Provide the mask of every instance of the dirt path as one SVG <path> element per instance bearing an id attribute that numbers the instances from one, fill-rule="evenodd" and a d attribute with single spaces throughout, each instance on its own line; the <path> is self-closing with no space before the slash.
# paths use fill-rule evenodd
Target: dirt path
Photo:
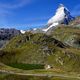
<path id="1" fill-rule="evenodd" d="M 45 76 L 52 77 L 54 76 L 57 77 L 69 78 L 80 79 L 80 77 L 71 75 L 58 74 L 53 74 L 55 73 L 51 74 L 43 74 L 37 73 L 39 74 L 33 74 L 21 73 L 12 72 L 12 71 L 0 70 L 1 73 L 4 73 L 17 75 L 30 76 L 40 76 L 47 77 Z"/>

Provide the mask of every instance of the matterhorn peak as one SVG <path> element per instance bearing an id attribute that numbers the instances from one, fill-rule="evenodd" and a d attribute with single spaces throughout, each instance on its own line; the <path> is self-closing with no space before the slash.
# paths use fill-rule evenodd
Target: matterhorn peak
<path id="1" fill-rule="evenodd" d="M 63 7 L 65 6 L 61 3 L 60 5 L 59 3 L 59 7 Z"/>
<path id="2" fill-rule="evenodd" d="M 73 18 L 70 14 L 69 10 L 62 4 L 61 3 L 56 11 L 55 15 L 49 19 L 48 23 L 47 24 L 49 27 L 47 29 L 43 29 L 44 32 L 45 30 L 45 32 L 49 30 L 50 28 L 55 27 L 60 24 L 64 24 L 68 25 L 68 24 L 72 19 L 73 21 Z"/>
<path id="3" fill-rule="evenodd" d="M 62 8 L 66 8 L 63 4 L 59 4 L 58 9 L 64 7 Z"/>

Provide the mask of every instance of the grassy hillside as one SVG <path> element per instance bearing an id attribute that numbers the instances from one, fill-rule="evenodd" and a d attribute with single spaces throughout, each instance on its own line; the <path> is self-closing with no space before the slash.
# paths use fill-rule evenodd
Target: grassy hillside
<path id="1" fill-rule="evenodd" d="M 80 31 L 79 29 L 67 27 L 61 27 L 57 28 L 54 32 L 53 31 L 51 35 L 47 35 L 42 33 L 31 34 L 33 33 L 27 32 L 26 34 L 17 36 L 12 39 L 9 43 L 4 49 L 0 51 L 0 61 L 8 65 L 15 65 L 13 64 L 18 65 L 18 63 L 21 67 L 22 64 L 28 65 L 26 64 L 33 64 L 50 65 L 54 68 L 66 71 L 73 71 L 80 72 L 80 50 L 76 48 L 69 46 L 69 44 L 66 44 L 67 40 L 71 36 L 74 34 L 79 35 Z"/>
<path id="2" fill-rule="evenodd" d="M 5 62 L 4 59 L 7 59 L 6 62 L 8 62 L 7 60 L 11 61 L 12 62 L 26 63 L 30 63 L 34 64 L 32 63 L 36 64 L 35 63 L 39 64 L 43 63 L 42 64 L 46 63 L 47 59 L 47 56 L 53 55 L 52 54 L 57 52 L 58 51 L 62 51 L 58 48 L 65 48 L 66 46 L 64 44 L 57 40 L 51 37 L 44 34 L 38 34 L 26 33 L 25 35 L 21 35 L 13 38 L 10 42 L 1 53 L 4 53 L 0 55 L 2 56 L 1 57 L 5 58 L 2 60 Z M 7 58 L 11 58 L 11 60 L 10 60 Z"/>
<path id="3" fill-rule="evenodd" d="M 51 35 L 55 38 L 61 41 L 62 42 L 67 44 L 71 46 L 76 48 L 80 48 L 80 29 L 76 27 L 70 26 L 62 26 L 58 28 L 53 31 L 52 31 Z"/>

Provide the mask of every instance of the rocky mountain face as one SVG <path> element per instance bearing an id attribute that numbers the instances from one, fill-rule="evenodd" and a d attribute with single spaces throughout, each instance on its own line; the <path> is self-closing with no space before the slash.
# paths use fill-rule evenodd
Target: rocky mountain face
<path id="1" fill-rule="evenodd" d="M 8 29 L 0 28 L 0 48 L 4 46 L 3 45 L 7 43 L 9 40 L 15 36 L 20 34 L 20 31 L 15 29 Z"/>
<path id="2" fill-rule="evenodd" d="M 12 38 L 12 37 L 20 34 L 20 31 L 15 29 L 7 29 L 1 28 L 0 31 L 0 40 L 8 40 Z"/>
<path id="3" fill-rule="evenodd" d="M 75 26 L 79 28 L 80 28 L 80 16 L 79 16 L 75 18 L 76 19 L 72 21 L 68 24 L 74 26 L 75 28 Z"/>

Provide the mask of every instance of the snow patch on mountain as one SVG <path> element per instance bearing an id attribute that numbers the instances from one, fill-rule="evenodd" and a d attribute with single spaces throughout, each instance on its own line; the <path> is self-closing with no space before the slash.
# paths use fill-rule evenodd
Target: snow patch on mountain
<path id="1" fill-rule="evenodd" d="M 54 26 L 54 29 L 58 24 L 59 26 L 59 23 L 55 23 L 51 25 L 47 28 L 42 30 L 45 32 L 46 32 Z"/>
<path id="2" fill-rule="evenodd" d="M 26 31 L 22 30 L 19 31 L 23 34 L 25 34 Z"/>

